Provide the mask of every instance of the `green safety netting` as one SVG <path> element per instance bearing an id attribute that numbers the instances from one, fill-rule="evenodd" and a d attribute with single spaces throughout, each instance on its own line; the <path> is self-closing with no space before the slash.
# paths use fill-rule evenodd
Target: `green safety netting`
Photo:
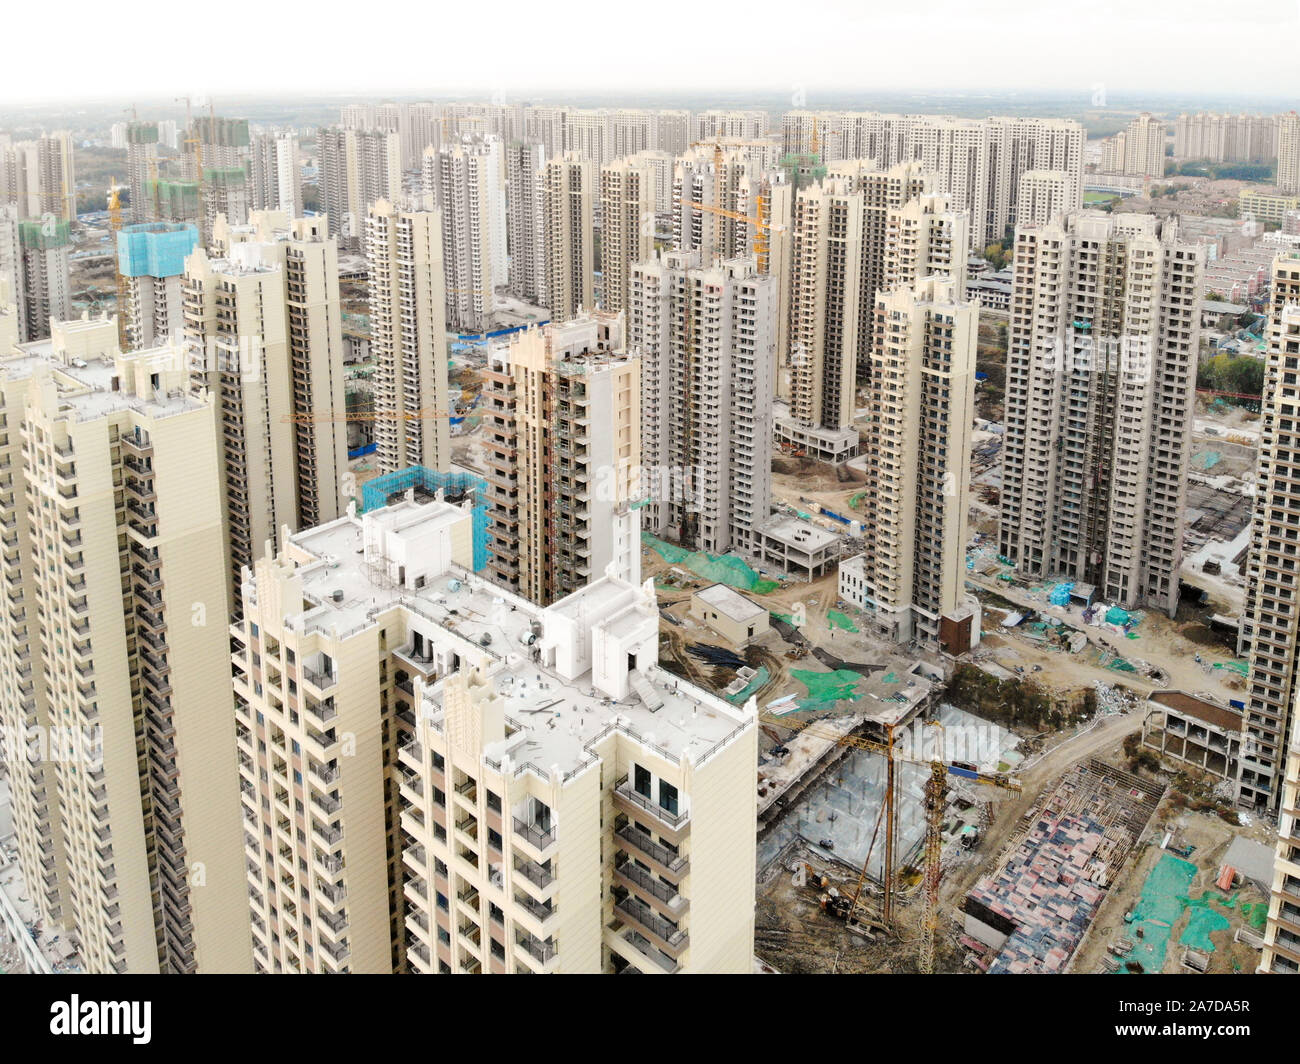
<path id="1" fill-rule="evenodd" d="M 764 594 L 779 588 L 779 582 L 764 579 L 741 558 L 731 554 L 716 556 L 703 551 L 693 551 L 666 542 L 647 532 L 642 532 L 642 542 L 656 552 L 668 563 L 683 566 L 702 579 L 758 594 Z"/>

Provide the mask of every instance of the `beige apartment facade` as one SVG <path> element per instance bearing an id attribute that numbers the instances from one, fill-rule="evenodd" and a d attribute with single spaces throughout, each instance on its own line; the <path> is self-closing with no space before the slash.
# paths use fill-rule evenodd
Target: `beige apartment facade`
<path id="1" fill-rule="evenodd" d="M 444 503 L 407 501 L 292 536 L 279 556 L 263 558 L 245 586 L 245 621 L 234 628 L 249 882 L 258 970 L 463 972 L 748 971 L 752 963 L 753 901 L 754 847 L 756 728 L 754 705 L 737 708 L 660 671 L 657 665 L 658 615 L 651 591 L 610 575 L 544 609 L 470 573 L 470 511 Z"/>
<path id="2" fill-rule="evenodd" d="M 566 151 L 563 155 L 550 159 L 542 168 L 539 179 L 540 202 L 543 226 L 545 288 L 552 322 L 563 322 L 594 306 L 593 273 L 595 267 L 594 246 L 594 200 L 597 195 L 595 169 L 587 157 L 575 151 Z"/>
<path id="3" fill-rule="evenodd" d="M 978 306 L 962 300 L 963 288 L 949 277 L 931 277 L 877 294 L 872 326 L 875 332 L 868 403 L 871 413 L 865 446 L 868 496 L 874 501 L 863 521 L 863 535 L 873 548 L 862 557 L 862 593 L 857 596 L 875 629 L 894 642 L 941 646 L 958 654 L 979 641 L 979 612 L 964 591 L 967 508 L 953 501 L 967 498 L 974 403 L 975 356 L 978 330 Z"/>
<path id="4" fill-rule="evenodd" d="M 9 599 L 2 669 L 16 680 L 0 703 L 6 729 L 44 728 L 51 742 L 49 758 L 11 775 L 20 859 L 42 916 L 72 935 L 84 965 L 92 972 L 243 972 L 251 968 L 241 884 L 231 873 L 238 850 L 234 749 L 226 665 L 224 556 L 213 402 L 189 393 L 180 346 L 120 354 L 114 319 L 56 322 L 50 341 L 17 347 L 0 365 L 11 436 L 8 484 L 26 503 L 13 509 L 1 567 Z"/>
<path id="5" fill-rule="evenodd" d="M 375 436 L 380 471 L 387 473 L 417 465 L 444 472 L 450 464 L 449 397 L 441 220 L 437 210 L 403 208 L 382 199 L 372 206 L 367 217 L 366 241 L 371 322 L 371 352 L 377 364 L 375 391 Z"/>

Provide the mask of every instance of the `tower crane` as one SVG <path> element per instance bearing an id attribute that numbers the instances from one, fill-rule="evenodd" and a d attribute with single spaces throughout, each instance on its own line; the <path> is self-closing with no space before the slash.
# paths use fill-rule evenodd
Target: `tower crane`
<path id="1" fill-rule="evenodd" d="M 115 178 L 110 178 L 110 185 L 108 189 L 108 207 L 110 230 L 113 235 L 113 251 L 115 266 L 119 349 L 127 350 L 126 323 L 126 280 L 122 272 L 120 254 L 117 245 L 117 238 L 122 226 L 122 220 L 120 196 L 123 186 L 118 185 Z"/>
<path id="2" fill-rule="evenodd" d="M 938 922 L 938 891 L 942 876 L 942 819 L 947 791 L 947 777 L 952 776 L 1018 793 L 1022 789 L 1019 781 L 1004 774 L 983 772 L 940 760 L 896 756 L 893 725 L 887 727 L 886 740 L 882 742 L 857 735 L 844 735 L 813 722 L 792 721 L 769 714 L 762 714 L 759 721 L 785 729 L 829 739 L 835 743 L 882 755 L 886 758 L 886 784 L 883 808 L 861 869 L 856 887 L 845 916 L 846 925 L 853 922 L 867 875 L 870 858 L 882 820 L 884 828 L 884 854 L 882 884 L 882 924 L 892 930 L 894 913 L 894 854 L 897 828 L 896 763 L 928 764 L 931 772 L 925 790 L 926 827 L 924 845 L 924 908 L 919 968 L 928 973 L 933 969 L 934 937 Z"/>

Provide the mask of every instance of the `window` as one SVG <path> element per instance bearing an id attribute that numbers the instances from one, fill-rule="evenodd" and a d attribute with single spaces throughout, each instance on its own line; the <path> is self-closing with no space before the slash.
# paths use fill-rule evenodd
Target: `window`
<path id="1" fill-rule="evenodd" d="M 674 815 L 678 813 L 678 789 L 673 785 L 661 780 L 659 790 L 659 804 L 661 808 Z"/>
<path id="2" fill-rule="evenodd" d="M 634 765 L 634 790 L 639 794 L 647 798 L 651 798 L 651 773 L 643 767 L 638 765 Z"/>

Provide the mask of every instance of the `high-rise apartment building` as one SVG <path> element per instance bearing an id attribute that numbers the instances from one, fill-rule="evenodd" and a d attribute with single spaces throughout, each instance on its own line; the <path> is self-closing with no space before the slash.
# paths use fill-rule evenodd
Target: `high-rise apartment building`
<path id="1" fill-rule="evenodd" d="M 675 165 L 672 206 L 674 251 L 700 250 L 702 262 L 743 257 L 752 251 L 754 230 L 743 218 L 754 216 L 758 165 L 744 147 L 697 146 L 679 158 Z"/>
<path id="2" fill-rule="evenodd" d="M 628 347 L 642 362 L 642 455 L 655 483 L 642 485 L 652 499 L 645 509 L 647 526 L 657 534 L 669 533 L 683 545 L 716 553 L 757 548 L 760 525 L 770 516 L 773 374 L 777 303 L 775 277 L 759 273 L 753 258 L 703 264 L 699 251 L 663 253 L 633 267 L 628 312 Z"/>
<path id="3" fill-rule="evenodd" d="M 863 212 L 858 322 L 867 323 L 875 316 L 875 293 L 901 285 L 909 285 L 930 274 L 943 274 L 965 285 L 966 261 L 962 241 L 969 242 L 970 214 L 953 206 L 951 197 L 934 192 L 939 181 L 919 162 L 900 163 L 883 170 L 859 159 L 828 167 L 828 176 L 847 179 L 853 192 L 860 193 Z M 857 361 L 859 382 L 864 382 L 869 374 L 874 331 L 859 324 Z"/>
<path id="4" fill-rule="evenodd" d="M 769 115 L 765 110 L 710 110 L 694 115 L 694 141 L 741 140 L 758 140 L 766 137 L 769 132 Z"/>
<path id="5" fill-rule="evenodd" d="M 395 201 L 402 196 L 401 140 L 398 133 L 391 131 L 342 127 L 324 127 L 318 131 L 318 149 L 320 160 L 321 201 L 329 217 L 329 234 L 339 240 L 340 249 L 356 253 L 363 248 L 367 211 L 372 204 L 380 200 Z"/>
<path id="6" fill-rule="evenodd" d="M 1131 121 L 1123 131 L 1103 142 L 1101 170 L 1105 172 L 1144 176 L 1155 178 L 1163 177 L 1165 172 L 1165 157 L 1166 127 L 1164 122 L 1149 114 L 1144 113 Z"/>
<path id="7" fill-rule="evenodd" d="M 1241 759 L 1240 800 L 1275 811 L 1278 817 L 1278 836 L 1265 945 L 1259 972 L 1300 973 L 1300 744 L 1297 740 L 1296 683 L 1297 639 L 1295 556 L 1300 550 L 1296 528 L 1288 521 L 1297 508 L 1288 490 L 1300 477 L 1293 444 L 1299 446 L 1296 384 L 1300 368 L 1300 253 L 1281 254 L 1273 266 L 1275 296 L 1270 317 L 1268 378 L 1265 388 L 1263 449 L 1260 464 L 1246 617 L 1251 629 L 1249 649 L 1251 659 L 1250 692 L 1246 718 L 1248 741 Z"/>
<path id="8" fill-rule="evenodd" d="M 1278 149 L 1277 182 L 1278 191 L 1284 195 L 1293 195 L 1300 194 L 1300 114 L 1293 111 L 1277 116 L 1277 141 Z"/>
<path id="9" fill-rule="evenodd" d="M 790 309 L 790 418 L 802 430 L 804 451 L 815 445 L 817 455 L 838 463 L 857 453 L 858 435 L 853 423 L 856 406 L 858 330 L 868 324 L 859 320 L 864 212 L 861 191 L 853 188 L 849 178 L 835 177 L 800 191 L 795 197 L 792 249 L 793 276 Z"/>
<path id="10" fill-rule="evenodd" d="M 673 156 L 681 154 L 688 149 L 692 139 L 692 126 L 690 112 L 685 110 L 660 110 L 657 115 L 657 137 L 652 149 Z"/>
<path id="11" fill-rule="evenodd" d="M 669 216 L 672 209 L 676 157 L 684 152 L 671 152 L 658 150 L 642 152 L 628 158 L 629 162 L 649 168 L 651 172 L 652 198 L 652 208 L 657 215 Z"/>
<path id="12" fill-rule="evenodd" d="M 19 223 L 18 230 L 22 265 L 21 294 L 23 305 L 20 315 L 26 326 L 25 340 L 36 340 L 50 335 L 52 321 L 71 318 L 70 252 L 71 248 L 69 224 L 52 216 L 41 220 L 32 220 Z"/>
<path id="13" fill-rule="evenodd" d="M 16 332 L 13 342 L 27 338 L 26 307 L 22 292 L 23 275 L 24 271 L 20 229 L 21 224 L 16 204 L 0 202 L 0 283 L 5 284 L 6 292 L 0 299 L 0 312 L 12 315 L 11 320 Z M 0 351 L 7 350 L 11 343 L 7 343 L 0 336 Z"/>
<path id="14" fill-rule="evenodd" d="M 614 314 L 626 309 L 631 266 L 649 258 L 653 252 L 655 216 L 653 197 L 653 177 L 649 167 L 635 158 L 620 158 L 600 169 L 601 253 L 601 307 Z"/>
<path id="15" fill-rule="evenodd" d="M 1073 209 L 1069 177 L 1064 171 L 1029 171 L 1022 175 L 1019 186 L 1016 214 L 1017 225 L 1047 225 L 1057 216 Z"/>
<path id="16" fill-rule="evenodd" d="M 567 150 L 563 155 L 549 160 L 539 174 L 539 195 L 543 224 L 545 285 L 551 321 L 563 322 L 594 305 L 593 285 L 594 257 L 594 199 L 596 195 L 595 170 L 592 163 L 577 152 Z"/>
<path id="17" fill-rule="evenodd" d="M 1283 774 L 1294 754 L 1297 683 L 1297 652 L 1300 647 L 1300 591 L 1294 576 L 1295 557 L 1300 551 L 1300 535 L 1295 524 L 1300 510 L 1292 497 L 1292 483 L 1300 477 L 1300 428 L 1297 422 L 1297 333 L 1300 323 L 1300 259 L 1295 252 L 1283 252 L 1274 260 L 1267 340 L 1268 346 L 1257 481 L 1239 651 L 1250 659 L 1249 691 L 1245 715 L 1247 742 L 1240 761 L 1236 800 L 1243 806 L 1278 812 L 1285 817 Z"/>
<path id="18" fill-rule="evenodd" d="M 381 472 L 391 472 L 417 465 L 444 472 L 450 466 L 449 398 L 441 221 L 438 210 L 400 208 L 383 199 L 372 205 L 367 217 L 366 242 L 370 289 L 371 353 L 377 365 L 374 396 L 377 457 Z"/>
<path id="19" fill-rule="evenodd" d="M 539 180 L 545 163 L 544 147 L 539 141 L 514 141 L 505 149 L 505 159 L 508 217 L 509 287 L 512 296 L 534 305 L 545 306 L 547 302 L 546 287 L 545 224 Z"/>
<path id="20" fill-rule="evenodd" d="M 426 148 L 423 160 L 423 191 L 427 203 L 437 203 L 441 216 L 447 328 L 464 333 L 484 333 L 492 327 L 495 289 L 508 283 L 507 230 L 503 144 L 495 135 L 468 135 L 456 142 L 445 143 L 438 149 Z"/>
<path id="21" fill-rule="evenodd" d="M 11 142 L 7 136 L 0 137 L 0 199 L 17 205 L 19 219 L 71 222 L 76 220 L 76 199 L 73 139 L 71 133 L 62 131 L 43 135 L 35 140 Z"/>
<path id="22" fill-rule="evenodd" d="M 1017 233 L 1008 353 L 1004 482 L 1001 500 L 1000 551 L 1030 578 L 1061 577 L 1093 585 L 1102 599 L 1129 608 L 1144 606 L 1173 614 L 1177 608 L 1182 534 L 1203 287 L 1204 248 L 1179 241 L 1176 220 L 1146 215 L 1081 211 L 1044 226 L 1022 226 Z"/>
<path id="23" fill-rule="evenodd" d="M 125 315 L 125 331 L 128 351 L 157 346 L 184 333 L 184 314 L 183 279 L 186 259 L 198 244 L 198 231 L 192 224 L 178 224 L 157 222 L 125 226 L 117 235 L 118 272 L 124 280 L 126 302 L 119 312 Z"/>
<path id="24" fill-rule="evenodd" d="M 221 509 L 214 405 L 208 396 L 186 394 L 184 349 L 177 345 L 121 355 L 113 319 L 55 322 L 51 339 L 19 347 L 0 360 L 0 386 L 8 431 L 4 462 L 5 524 L 0 565 L 9 597 L 0 640 L 0 719 L 9 734 L 44 734 L 50 748 L 30 762 L 10 765 L 18 852 L 39 913 L 72 935 L 85 965 L 91 972 L 242 972 L 251 967 L 238 823 L 238 790 L 228 677 Z"/>
<path id="25" fill-rule="evenodd" d="M 191 353 L 192 387 L 212 394 L 217 410 L 231 587 L 237 597 L 243 570 L 253 564 L 267 542 L 278 542 L 282 526 L 305 527 L 338 516 L 346 460 L 346 424 L 336 416 L 343 410 L 343 354 L 336 243 L 325 235 L 322 217 L 289 221 L 282 215 L 261 211 L 247 227 L 219 227 L 217 237 L 224 257 L 211 258 L 200 248 L 187 261 L 184 281 L 185 331 Z"/>
<path id="26" fill-rule="evenodd" d="M 1266 162 L 1276 157 L 1278 117 L 1265 115 L 1200 113 L 1196 114 L 1180 114 L 1175 121 L 1173 154 L 1176 159 L 1191 160 L 1207 160 L 1213 162 Z"/>
<path id="27" fill-rule="evenodd" d="M 588 313 L 567 322 L 530 329 L 490 352 L 484 386 L 485 436 L 493 549 L 489 564 L 493 578 L 533 602 L 546 605 L 607 573 L 636 584 L 640 575 L 641 361 L 626 351 L 623 314 Z"/>
<path id="28" fill-rule="evenodd" d="M 39 163 L 39 182 L 41 193 L 41 215 L 42 219 L 52 216 L 68 223 L 76 221 L 76 188 L 73 137 L 69 131 L 59 131 L 41 136 L 37 142 Z"/>
<path id="29" fill-rule="evenodd" d="M 252 135 L 250 147 L 250 190 L 249 203 L 251 211 L 272 210 L 282 211 L 292 218 L 302 217 L 303 203 L 301 184 L 301 165 L 298 136 L 293 130 L 273 130 Z"/>
<path id="30" fill-rule="evenodd" d="M 278 557 L 262 559 L 245 587 L 245 621 L 236 627 L 236 690 L 256 963 L 259 970 L 468 972 L 743 971 L 752 965 L 753 906 L 735 901 L 753 895 L 755 706 L 735 707 L 657 669 L 658 615 L 652 592 L 611 576 L 544 609 L 468 572 L 471 515 L 449 503 L 404 501 L 295 535 Z M 557 728 L 526 711 L 540 696 L 565 721 Z M 289 711 L 290 683 L 301 692 L 301 711 Z"/>
<path id="31" fill-rule="evenodd" d="M 974 380 L 978 325 L 978 305 L 962 301 L 963 286 L 949 277 L 935 276 L 876 293 L 868 405 L 871 413 L 866 430 L 866 489 L 872 502 L 864 519 L 864 535 L 871 548 L 861 559 L 862 597 L 870 623 L 889 640 L 945 647 L 950 653 L 963 653 L 980 640 L 979 608 L 964 590 L 971 431 L 974 414 Z"/>
<path id="32" fill-rule="evenodd" d="M 738 708 L 658 669 L 658 617 L 653 591 L 608 576 L 541 611 L 524 603 L 497 604 L 495 588 L 460 576 L 454 600 L 481 617 L 486 653 L 464 654 L 457 674 L 415 685 L 423 706 L 415 736 L 399 753 L 405 776 L 401 787 L 409 962 L 413 971 L 450 973 L 743 972 L 752 934 L 753 832 L 744 818 L 753 814 L 754 705 Z M 527 711 L 539 686 L 564 723 L 554 729 Z M 498 642 L 532 646 L 521 654 L 488 656 Z M 425 626 L 436 657 L 446 654 L 447 636 Z M 445 576 L 433 581 L 434 593 L 449 584 Z M 478 620 L 465 635 L 479 636 Z"/>

